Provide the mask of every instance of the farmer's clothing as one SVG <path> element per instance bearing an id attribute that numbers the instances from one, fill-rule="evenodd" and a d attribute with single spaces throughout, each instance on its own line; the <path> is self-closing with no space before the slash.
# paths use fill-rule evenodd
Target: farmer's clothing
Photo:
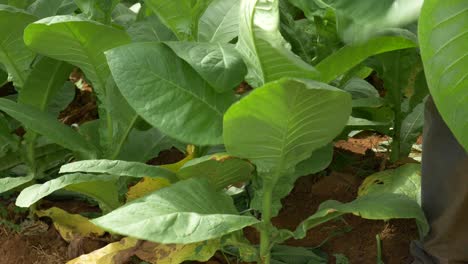
<path id="1" fill-rule="evenodd" d="M 431 227 L 431 231 L 422 243 L 416 242 L 412 244 L 411 251 L 415 258 L 414 264 L 455 264 L 468 263 L 468 154 L 458 142 L 442 119 L 436 108 L 432 98 L 428 99 L 425 111 L 425 126 L 423 136 L 422 177 L 422 206 Z"/>

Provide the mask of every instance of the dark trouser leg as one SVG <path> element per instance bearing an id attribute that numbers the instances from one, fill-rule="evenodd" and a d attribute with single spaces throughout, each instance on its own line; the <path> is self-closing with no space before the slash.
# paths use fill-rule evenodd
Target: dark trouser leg
<path id="1" fill-rule="evenodd" d="M 432 263 L 449 264 L 468 263 L 468 154 L 456 140 L 440 116 L 431 98 L 430 97 L 426 105 L 422 165 L 422 205 L 431 227 L 431 231 L 422 243 L 413 243 L 411 250 L 416 259 L 414 263 L 434 264 Z"/>

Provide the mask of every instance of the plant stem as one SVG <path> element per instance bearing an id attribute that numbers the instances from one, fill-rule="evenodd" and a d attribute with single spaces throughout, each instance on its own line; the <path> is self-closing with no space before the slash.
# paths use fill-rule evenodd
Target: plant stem
<path id="1" fill-rule="evenodd" d="M 270 250 L 270 238 L 271 216 L 271 211 L 272 189 L 274 188 L 265 186 L 265 190 L 263 196 L 262 212 L 262 216 L 263 228 L 261 229 L 260 246 L 260 258 L 262 264 L 270 264 L 271 259 Z"/>

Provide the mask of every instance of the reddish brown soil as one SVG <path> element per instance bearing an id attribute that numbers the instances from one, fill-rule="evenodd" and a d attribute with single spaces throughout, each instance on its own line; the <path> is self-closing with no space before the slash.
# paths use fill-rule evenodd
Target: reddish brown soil
<path id="1" fill-rule="evenodd" d="M 30 236 L 22 235 L 8 231 L 4 228 L 0 228 L 0 263 L 5 264 L 61 264 L 65 263 L 67 254 L 67 243 L 63 241 L 56 231 L 51 227 L 47 232 Z"/>

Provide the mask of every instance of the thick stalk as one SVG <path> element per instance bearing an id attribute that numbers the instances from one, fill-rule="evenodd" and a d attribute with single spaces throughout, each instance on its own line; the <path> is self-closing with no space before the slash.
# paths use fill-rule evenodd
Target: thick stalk
<path id="1" fill-rule="evenodd" d="M 270 264 L 271 259 L 270 250 L 270 244 L 271 244 L 270 240 L 271 218 L 272 190 L 273 188 L 265 186 L 265 190 L 263 196 L 262 212 L 262 216 L 263 228 L 261 229 L 260 246 L 260 258 L 262 264 Z"/>

